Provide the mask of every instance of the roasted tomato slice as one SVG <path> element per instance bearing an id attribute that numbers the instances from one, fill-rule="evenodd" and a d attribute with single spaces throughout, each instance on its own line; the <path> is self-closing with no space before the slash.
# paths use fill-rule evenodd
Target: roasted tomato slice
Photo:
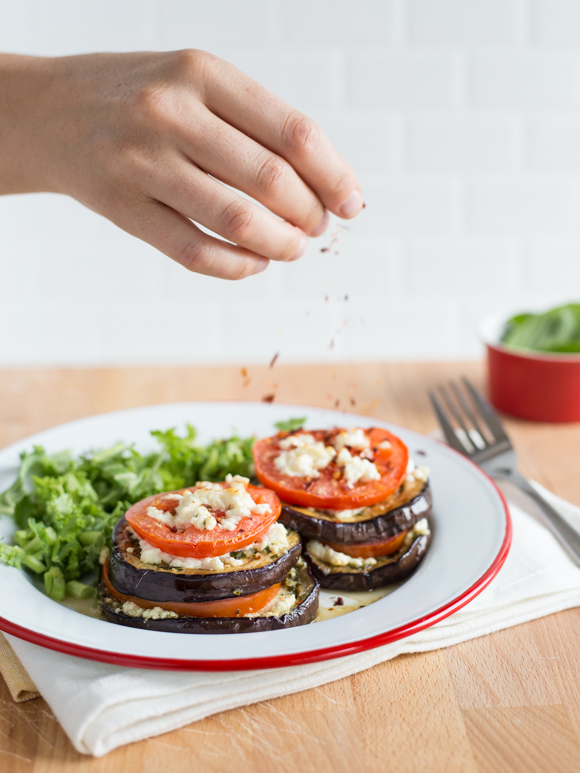
<path id="1" fill-rule="evenodd" d="M 228 515 L 218 511 L 212 513 L 219 523 L 214 529 L 200 529 L 193 525 L 189 526 L 182 531 L 176 531 L 147 513 L 149 507 L 154 507 L 165 512 L 173 512 L 177 505 L 176 500 L 170 498 L 170 494 L 182 494 L 186 489 L 154 495 L 131 506 L 124 516 L 134 531 L 144 540 L 154 547 L 173 556 L 198 558 L 215 557 L 248 546 L 259 539 L 279 517 L 281 510 L 281 505 L 277 496 L 273 491 L 246 484 L 246 490 L 256 505 L 268 504 L 270 511 L 262 514 L 254 512 L 249 516 L 243 516 L 233 530 L 220 529 L 219 522 Z M 224 482 L 219 485 L 226 489 L 229 484 Z M 191 487 L 192 492 L 197 487 Z"/>
<path id="2" fill-rule="evenodd" d="M 103 567 L 103 580 L 110 596 L 120 601 L 130 601 L 144 608 L 150 609 L 157 607 L 174 612 L 177 614 L 203 618 L 214 617 L 238 617 L 250 613 L 257 613 L 273 600 L 280 590 L 281 582 L 256 593 L 247 596 L 235 597 L 203 602 L 160 602 L 143 599 L 118 592 L 111 583 L 108 574 L 108 562 Z"/>
<path id="3" fill-rule="evenodd" d="M 328 542 L 324 543 L 334 550 L 356 558 L 375 558 L 390 555 L 398 551 L 403 543 L 408 530 L 406 530 L 384 540 L 355 544 L 333 543 Z"/>
<path id="4" fill-rule="evenodd" d="M 352 509 L 376 504 L 383 501 L 397 489 L 405 477 L 408 461 L 408 449 L 402 441 L 387 430 L 376 428 L 365 429 L 364 433 L 369 441 L 368 449 L 346 448 L 354 456 L 361 455 L 374 463 L 380 475 L 380 479 L 354 483 L 349 486 L 335 457 L 324 469 L 318 470 L 317 476 L 304 477 L 282 474 L 275 465 L 275 460 L 281 452 L 280 441 L 291 435 L 307 434 L 326 445 L 332 445 L 337 435 L 345 430 L 336 428 L 332 430 L 302 430 L 292 433 L 283 433 L 259 440 L 254 446 L 253 451 L 257 477 L 264 486 L 275 491 L 283 502 L 312 508 L 333 510 Z"/>

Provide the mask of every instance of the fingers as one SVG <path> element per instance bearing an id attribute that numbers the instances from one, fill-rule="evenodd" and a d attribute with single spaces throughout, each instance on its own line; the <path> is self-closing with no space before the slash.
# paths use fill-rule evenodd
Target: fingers
<path id="1" fill-rule="evenodd" d="M 303 230 L 275 217 L 254 203 L 243 198 L 183 158 L 172 165 L 157 169 L 157 173 L 149 179 L 140 182 L 150 197 L 162 202 L 186 217 L 192 219 L 239 246 L 253 253 L 270 259 L 285 261 L 297 259 L 305 252 L 308 240 Z"/>
<path id="2" fill-rule="evenodd" d="M 310 189 L 286 160 L 265 148 L 243 133 L 223 121 L 205 108 L 194 132 L 189 125 L 180 138 L 182 151 L 206 172 L 257 200 L 278 216 L 302 229 L 305 233 L 316 236 L 324 230 L 328 218 L 323 205 L 314 192 Z M 219 145 L 214 141 L 219 135 Z"/>
<path id="3" fill-rule="evenodd" d="M 284 159 L 293 167 L 329 210 L 341 217 L 349 218 L 355 216 L 363 206 L 363 199 L 358 182 L 351 168 L 337 152 L 315 122 L 291 107 L 233 66 L 208 54 L 197 52 L 197 75 L 203 85 L 202 98 L 209 109 L 222 119 Z"/>
<path id="4" fill-rule="evenodd" d="M 204 233 L 186 218 L 165 205 L 155 201 L 144 201 L 119 217 L 111 218 L 123 229 L 146 242 L 185 267 L 190 271 L 224 279 L 238 280 L 260 272 L 267 268 L 269 261 L 265 258 L 231 244 L 223 242 Z"/>

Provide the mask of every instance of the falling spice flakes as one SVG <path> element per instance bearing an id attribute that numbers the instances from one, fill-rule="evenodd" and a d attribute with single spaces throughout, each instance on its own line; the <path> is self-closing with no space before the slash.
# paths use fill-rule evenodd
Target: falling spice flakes
<path id="1" fill-rule="evenodd" d="M 243 367 L 241 369 L 241 374 L 243 378 L 247 378 L 248 374 L 247 368 Z"/>
<path id="2" fill-rule="evenodd" d="M 263 402 L 270 403 L 274 402 L 276 395 L 273 393 L 270 394 L 264 395 L 261 399 Z"/>
<path id="3" fill-rule="evenodd" d="M 334 408 L 336 409 L 340 407 L 340 399 L 337 399 L 334 404 Z"/>
<path id="4" fill-rule="evenodd" d="M 343 230 L 348 230 L 345 226 L 339 226 L 330 234 L 331 240 L 327 246 L 320 249 L 320 253 L 327 253 L 334 249 L 334 254 L 337 255 L 339 254 L 338 247 L 339 237 Z"/>
<path id="5" fill-rule="evenodd" d="M 243 383 L 243 387 L 246 388 L 250 384 L 252 380 L 251 378 L 246 378 Z"/>
<path id="6" fill-rule="evenodd" d="M 273 357 L 269 365 L 270 368 L 273 368 L 279 356 L 279 352 L 277 352 Z"/>
<path id="7" fill-rule="evenodd" d="M 356 402 L 354 398 L 352 397 L 350 397 L 350 403 L 352 407 L 354 407 L 356 406 Z"/>

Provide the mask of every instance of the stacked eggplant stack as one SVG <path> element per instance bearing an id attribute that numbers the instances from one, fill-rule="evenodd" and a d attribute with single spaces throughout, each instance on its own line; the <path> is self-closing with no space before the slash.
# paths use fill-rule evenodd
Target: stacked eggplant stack
<path id="1" fill-rule="evenodd" d="M 102 578 L 99 588 L 99 605 L 104 616 L 113 623 L 145 629 L 184 633 L 238 633 L 264 631 L 290 627 L 312 622 L 318 610 L 318 585 L 301 556 L 301 542 L 298 534 L 277 522 L 281 507 L 274 492 L 248 485 L 247 479 L 229 480 L 221 484 L 202 483 L 192 488 L 150 497 L 132 506 L 114 528 L 111 550 L 104 559 Z M 246 490 L 256 504 L 256 510 L 248 515 L 228 521 L 227 512 L 205 508 L 213 520 L 202 530 L 191 524 L 181 531 L 175 529 L 174 522 L 186 513 L 183 503 L 191 505 L 191 498 L 209 491 L 208 500 L 221 488 L 225 492 Z"/>
<path id="2" fill-rule="evenodd" d="M 260 440 L 253 449 L 257 475 L 262 483 L 275 491 L 282 501 L 281 521 L 305 539 L 305 556 L 313 574 L 323 588 L 347 591 L 371 591 L 404 579 L 417 567 L 429 547 L 431 534 L 427 517 L 431 511 L 432 501 L 427 467 L 416 467 L 401 439 L 386 430 L 353 428 L 349 430 L 337 428 L 331 430 L 295 431 Z"/>

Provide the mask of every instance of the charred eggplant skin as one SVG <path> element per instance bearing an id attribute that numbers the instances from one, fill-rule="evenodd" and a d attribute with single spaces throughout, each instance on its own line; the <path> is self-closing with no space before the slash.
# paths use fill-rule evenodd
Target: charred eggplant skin
<path id="1" fill-rule="evenodd" d="M 415 523 L 429 515 L 432 507 L 432 499 L 429 483 L 423 490 L 410 501 L 383 514 L 369 519 L 350 523 L 331 521 L 302 513 L 292 507 L 283 503 L 281 516 L 278 520 L 286 526 L 297 531 L 305 538 L 317 539 L 324 542 L 347 543 L 358 543 L 384 539 L 411 528 Z"/>
<path id="2" fill-rule="evenodd" d="M 301 603 L 291 612 L 279 617 L 202 618 L 188 617 L 170 618 L 159 620 L 130 617 L 122 612 L 117 613 L 103 583 L 99 583 L 99 605 L 102 613 L 107 620 L 113 623 L 140 629 L 189 634 L 254 633 L 295 627 L 313 622 L 317 614 L 319 602 L 319 584 L 306 566 L 299 572 L 303 590 Z"/>
<path id="3" fill-rule="evenodd" d="M 417 536 L 406 552 L 397 560 L 370 571 L 364 572 L 353 571 L 349 572 L 331 571 L 317 562 L 315 558 L 305 552 L 305 558 L 314 577 L 319 581 L 322 588 L 331 590 L 352 591 L 371 591 L 406 578 L 415 570 L 424 556 L 430 544 L 431 534 Z"/>
<path id="4" fill-rule="evenodd" d="M 123 557 L 123 545 L 128 524 L 123 516 L 116 525 L 113 534 L 112 549 L 109 559 L 109 577 L 114 588 L 124 595 L 135 596 L 152 601 L 163 602 L 172 601 L 181 602 L 208 601 L 256 593 L 284 580 L 301 555 L 301 546 L 300 541 L 279 558 L 264 566 L 251 570 L 237 570 L 221 573 L 194 574 L 178 573 L 174 571 L 161 571 L 156 568 L 144 569 L 135 566 Z"/>

